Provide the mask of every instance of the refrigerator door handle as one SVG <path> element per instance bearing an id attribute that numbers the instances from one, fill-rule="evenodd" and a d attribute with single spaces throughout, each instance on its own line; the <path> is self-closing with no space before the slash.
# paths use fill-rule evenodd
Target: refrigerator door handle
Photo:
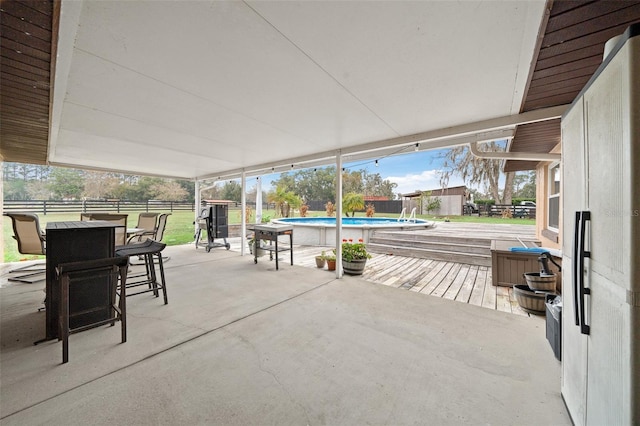
<path id="1" fill-rule="evenodd" d="M 579 297 L 578 283 L 579 277 L 579 256 L 580 238 L 579 240 L 580 232 L 580 227 L 582 215 L 580 211 L 576 211 L 575 214 L 574 239 L 572 258 L 572 276 L 574 315 L 575 325 L 580 327 L 580 316 L 578 299 Z"/>
<path id="2" fill-rule="evenodd" d="M 590 257 L 590 251 L 586 251 L 585 246 L 586 222 L 591 220 L 589 211 L 583 211 L 581 213 L 579 238 L 580 242 L 579 253 L 579 306 L 580 328 L 582 334 L 589 335 L 590 333 L 590 326 L 586 324 L 585 305 L 585 295 L 590 295 L 590 289 L 585 287 L 584 260 L 585 258 Z"/>

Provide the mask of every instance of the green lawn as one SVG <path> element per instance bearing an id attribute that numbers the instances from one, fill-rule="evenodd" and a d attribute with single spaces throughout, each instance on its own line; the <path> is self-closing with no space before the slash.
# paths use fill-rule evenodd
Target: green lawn
<path id="1" fill-rule="evenodd" d="M 169 245 L 178 245 L 194 242 L 194 213 L 189 211 L 176 211 L 169 216 L 163 242 Z M 418 218 L 437 221 L 466 222 L 522 224 L 535 225 L 535 220 L 529 219 L 504 219 L 497 217 L 458 216 L 440 217 L 435 217 L 431 215 L 418 215 Z M 22 260 L 30 260 L 42 258 L 42 256 L 23 255 L 17 252 L 17 245 L 12 237 L 13 233 L 10 219 L 3 216 L 4 254 L 4 262 L 14 262 Z M 41 227 L 46 229 L 46 223 L 50 222 L 79 220 L 79 213 L 53 213 L 55 214 L 39 215 Z M 240 210 L 231 210 L 229 216 L 229 224 L 241 224 Z M 130 212 L 128 226 L 133 228 L 137 221 L 138 212 Z M 308 217 L 322 217 L 327 214 L 323 211 L 310 211 Z M 377 214 L 376 217 L 398 217 L 400 214 Z M 276 217 L 275 212 L 271 211 L 263 211 L 263 216 Z M 362 217 L 365 213 L 357 213 L 356 216 Z"/>

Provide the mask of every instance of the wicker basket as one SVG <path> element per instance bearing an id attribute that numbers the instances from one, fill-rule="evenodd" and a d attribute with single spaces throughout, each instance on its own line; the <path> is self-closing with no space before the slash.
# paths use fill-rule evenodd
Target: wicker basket
<path id="1" fill-rule="evenodd" d="M 548 275 L 542 275 L 539 273 L 524 273 L 524 277 L 529 288 L 533 290 L 555 292 L 556 286 L 556 274 Z"/>
<path id="2" fill-rule="evenodd" d="M 514 285 L 513 289 L 514 291 L 515 297 L 521 308 L 527 312 L 539 315 L 545 315 L 545 298 L 547 293 L 537 293 L 526 285 Z"/>

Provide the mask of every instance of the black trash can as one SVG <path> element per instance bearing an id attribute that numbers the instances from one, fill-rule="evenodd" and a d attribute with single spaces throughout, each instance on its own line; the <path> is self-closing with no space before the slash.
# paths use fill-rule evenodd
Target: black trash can
<path id="1" fill-rule="evenodd" d="M 561 360 L 561 335 L 562 313 L 562 300 L 561 296 L 557 296 L 549 293 L 546 297 L 545 307 L 546 305 L 546 337 L 551 346 L 555 356 L 559 360 Z"/>

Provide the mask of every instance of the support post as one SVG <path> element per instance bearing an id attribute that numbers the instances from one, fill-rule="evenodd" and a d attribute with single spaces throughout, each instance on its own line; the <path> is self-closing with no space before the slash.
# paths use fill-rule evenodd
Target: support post
<path id="1" fill-rule="evenodd" d="M 241 176 L 241 240 L 240 255 L 243 256 L 245 255 L 245 243 L 247 227 L 246 226 L 247 219 L 246 214 L 246 173 L 243 169 Z"/>
<path id="2" fill-rule="evenodd" d="M 342 176 L 342 157 L 341 152 L 339 149 L 336 153 L 336 208 L 336 242 L 335 240 L 336 248 L 336 278 L 340 279 L 342 276 L 342 264 L 341 260 L 342 254 L 342 196 L 342 185 L 343 181 Z"/>
<path id="3" fill-rule="evenodd" d="M 197 222 L 197 220 L 199 216 L 201 205 L 201 201 L 200 180 L 196 179 L 195 182 L 195 199 L 194 204 L 195 202 L 194 223 L 194 236 L 197 235 L 198 228 L 199 226 Z"/>

